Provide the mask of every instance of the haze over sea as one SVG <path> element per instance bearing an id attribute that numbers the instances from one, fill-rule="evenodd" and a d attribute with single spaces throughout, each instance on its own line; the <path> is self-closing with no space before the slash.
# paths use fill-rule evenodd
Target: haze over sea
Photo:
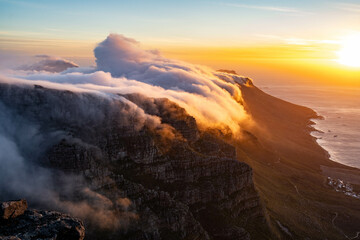
<path id="1" fill-rule="evenodd" d="M 293 103 L 309 107 L 316 111 L 320 115 L 324 117 L 324 120 L 314 120 L 316 129 L 322 132 L 313 132 L 312 135 L 318 138 L 317 141 L 323 148 L 329 152 L 332 160 L 336 161 L 349 166 L 360 168 L 360 87 L 324 86 L 298 85 L 271 85 L 263 84 L 259 87 L 264 91 L 274 96 Z"/>

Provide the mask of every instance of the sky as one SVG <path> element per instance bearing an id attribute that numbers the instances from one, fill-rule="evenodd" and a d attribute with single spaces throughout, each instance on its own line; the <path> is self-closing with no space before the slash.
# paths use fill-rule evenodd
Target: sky
<path id="1" fill-rule="evenodd" d="M 282 81 L 288 78 L 287 72 L 294 73 L 293 78 L 306 79 L 309 75 L 319 79 L 334 78 L 327 81 L 334 83 L 339 76 L 345 76 L 346 83 L 360 82 L 358 77 L 360 72 L 358 68 L 351 68 L 335 63 L 336 53 L 343 38 L 356 32 L 360 32 L 360 0 L 337 1 L 331 0 L 317 0 L 289 1 L 274 0 L 262 1 L 221 0 L 149 1 L 134 0 L 130 1 L 89 1 L 0 0 L 0 52 L 3 56 L 21 54 L 33 55 L 40 54 L 47 54 L 70 58 L 82 65 L 93 63 L 93 50 L 97 43 L 103 40 L 110 33 L 118 33 L 136 39 L 146 48 L 159 49 L 166 56 L 219 68 L 232 68 L 252 77 L 277 79 Z M 301 66 L 302 71 L 296 71 Z"/>

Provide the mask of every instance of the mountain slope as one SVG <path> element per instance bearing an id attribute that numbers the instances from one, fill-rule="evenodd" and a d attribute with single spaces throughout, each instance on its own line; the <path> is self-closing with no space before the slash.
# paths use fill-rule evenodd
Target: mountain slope
<path id="1" fill-rule="evenodd" d="M 328 177 L 337 172 L 346 171 L 355 176 L 360 176 L 360 171 L 331 161 L 326 151 L 321 148 L 310 134 L 313 130 L 311 119 L 318 117 L 316 113 L 310 109 L 289 103 L 271 96 L 252 86 L 241 86 L 243 96 L 246 108 L 256 123 L 256 128 L 252 129 L 253 139 L 237 146 L 238 154 L 248 156 L 247 163 L 253 168 L 255 185 L 265 203 L 268 212 L 274 229 L 277 229 L 284 238 L 295 239 L 302 239 L 307 237 L 311 239 L 343 239 L 349 237 L 356 236 L 356 232 L 360 230 L 360 200 L 336 191 L 326 183 Z M 324 167 L 332 171 L 323 172 Z"/>
<path id="2" fill-rule="evenodd" d="M 254 188 L 251 169 L 247 164 L 237 161 L 235 148 L 213 134 L 199 130 L 195 119 L 187 114 L 184 109 L 166 99 L 152 99 L 137 95 L 124 96 L 138 105 L 152 104 L 151 108 L 142 107 L 149 114 L 162 118 L 161 126 L 155 127 L 144 125 L 134 130 L 134 123 L 139 122 L 139 116 L 133 115 L 132 123 L 124 124 L 126 105 L 114 100 L 108 101 L 91 94 L 82 94 L 44 88 L 39 86 L 20 86 L 1 84 L 0 98 L 4 108 L 11 112 L 12 121 L 17 121 L 17 127 L 25 128 L 31 124 L 39 124 L 39 132 L 34 135 L 47 136 L 39 138 L 41 148 L 34 158 L 25 158 L 25 166 L 44 169 L 48 172 L 45 189 L 35 189 L 51 195 L 47 203 L 50 207 L 64 209 L 85 220 L 88 238 L 93 239 L 105 237 L 111 239 L 121 237 L 128 239 L 263 239 L 269 237 L 269 233 L 257 192 Z M 35 148 L 27 149 L 19 149 L 23 157 L 34 152 Z M 30 200 L 44 208 L 44 203 L 30 194 Z M 81 112 L 85 107 L 98 109 L 96 114 Z M 18 145 L 22 148 L 21 141 L 15 139 Z"/>

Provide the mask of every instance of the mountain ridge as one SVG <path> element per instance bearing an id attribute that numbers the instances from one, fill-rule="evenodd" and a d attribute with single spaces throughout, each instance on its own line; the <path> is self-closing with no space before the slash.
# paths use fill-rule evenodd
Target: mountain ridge
<path id="1" fill-rule="evenodd" d="M 46 168 L 55 175 L 55 183 L 59 201 L 65 202 L 70 201 L 77 203 L 87 202 L 90 206 L 94 206 L 90 214 L 100 208 L 108 218 L 102 230 L 96 227 L 99 219 L 87 221 L 90 216 L 84 215 L 88 238 L 96 238 L 108 231 L 108 238 L 123 237 L 130 239 L 145 239 L 151 236 L 156 239 L 182 239 L 186 238 L 211 239 L 250 239 L 251 236 L 260 235 L 266 236 L 268 232 L 263 211 L 252 181 L 252 171 L 247 165 L 236 160 L 235 148 L 211 133 L 201 132 L 197 127 L 196 120 L 188 115 L 184 109 L 166 99 L 151 99 L 141 96 L 142 104 L 153 103 L 152 109 L 163 119 L 163 124 L 169 125 L 177 134 L 171 139 L 154 129 L 145 126 L 139 130 L 134 130 L 130 125 L 117 125 L 118 112 L 108 114 L 105 118 L 88 119 L 85 124 L 77 117 L 63 118 L 58 114 L 68 103 L 58 103 L 57 96 L 66 101 L 71 101 L 72 106 L 77 106 L 77 101 L 89 103 L 95 101 L 91 95 L 80 95 L 38 87 L 26 88 L 12 86 L 5 91 L 6 86 L 1 85 L 2 93 L 0 97 L 3 102 L 8 104 L 31 122 L 41 122 L 44 129 L 48 128 L 56 132 L 63 132 L 57 143 L 48 146 L 45 152 L 40 155 L 42 160 L 32 163 Z M 75 173 L 81 180 L 71 177 L 72 189 L 67 189 L 67 176 Z M 100 207 L 96 205 L 97 194 L 101 194 L 100 200 L 106 198 Z M 126 99 L 139 100 L 139 95 L 126 95 Z M 53 99 L 51 111 L 47 108 L 49 99 Z M 101 109 L 107 109 L 106 104 L 113 104 L 105 102 Z M 121 110 L 122 105 L 115 104 L 116 108 Z M 257 225 L 262 232 L 254 231 Z M 161 145 L 165 139 L 167 147 Z M 127 203 L 118 205 L 118 201 Z M 214 226 L 214 222 L 222 223 Z"/>

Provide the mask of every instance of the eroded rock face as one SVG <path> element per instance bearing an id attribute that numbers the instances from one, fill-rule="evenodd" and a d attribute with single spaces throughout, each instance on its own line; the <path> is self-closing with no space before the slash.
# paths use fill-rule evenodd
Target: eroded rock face
<path id="1" fill-rule="evenodd" d="M 88 181 L 90 188 L 102 193 L 114 202 L 118 196 L 125 197 L 132 201 L 133 211 L 137 213 L 138 218 L 130 224 L 126 231 L 118 231 L 115 236 L 129 239 L 250 239 L 256 226 L 261 226 L 266 229 L 264 216 L 258 195 L 254 188 L 251 169 L 247 164 L 237 161 L 235 149 L 224 141 L 208 133 L 201 134 L 196 141 L 183 139 L 173 139 L 164 150 L 150 132 L 146 130 L 131 134 L 126 134 L 121 130 L 113 130 L 104 134 L 101 139 L 108 139 L 92 148 L 84 147 L 77 143 L 71 143 L 65 140 L 49 150 L 45 161 L 48 166 L 65 171 L 81 173 Z"/>
<path id="2" fill-rule="evenodd" d="M 3 208 L 5 205 L 5 211 L 11 211 L 17 214 L 12 214 L 9 218 L 0 220 L 0 239 L 6 240 L 13 239 L 29 240 L 32 239 L 58 239 L 81 240 L 85 238 L 85 229 L 83 223 L 79 220 L 58 212 L 50 211 L 27 210 L 27 205 L 25 200 L 18 201 L 4 202 L 0 204 Z"/>
<path id="3" fill-rule="evenodd" d="M 126 104 L 114 102 L 100 102 L 92 94 L 82 95 L 40 88 L 22 90 L 14 88 L 5 90 L 0 97 L 6 105 L 11 105 L 19 111 L 23 117 L 34 122 L 41 122 L 43 132 L 47 127 L 52 131 L 59 131 L 65 136 L 54 144 L 49 145 L 35 163 L 51 170 L 56 181 L 56 189 L 65 201 L 93 203 L 81 191 L 63 192 L 66 188 L 61 181 L 63 175 L 75 175 L 83 179 L 79 189 L 87 188 L 106 199 L 106 212 L 112 214 L 111 223 L 119 221 L 113 228 L 101 229 L 94 223 L 84 219 L 87 226 L 87 236 L 92 239 L 157 239 L 266 239 L 269 234 L 260 202 L 252 180 L 252 170 L 248 165 L 237 160 L 235 148 L 214 134 L 200 131 L 194 118 L 188 115 L 184 109 L 166 99 L 150 99 L 140 96 L 130 95 L 124 96 L 130 101 L 142 107 L 147 114 L 160 117 L 162 126 L 168 126 L 176 134 L 172 137 L 165 136 L 155 128 L 150 128 L 145 125 L 137 129 L 123 123 L 129 118 L 123 118 L 122 114 Z M 96 114 L 89 115 L 82 112 L 85 107 L 93 108 Z M 22 94 L 12 102 L 13 90 Z M 39 219 L 52 221 L 51 215 L 46 219 L 47 213 L 39 213 L 45 216 Z M 118 204 L 119 199 L 126 199 L 127 204 Z M 72 185 L 80 184 L 76 181 L 71 181 Z M 76 106 L 80 100 L 81 108 Z"/>
<path id="4" fill-rule="evenodd" d="M 127 94 L 123 96 L 142 108 L 146 113 L 157 116 L 161 118 L 162 123 L 168 124 L 172 126 L 186 139 L 191 142 L 196 141 L 199 137 L 199 130 L 198 130 L 195 118 L 187 114 L 185 110 L 175 103 L 165 98 L 149 98 L 143 95 L 139 94 Z"/>

